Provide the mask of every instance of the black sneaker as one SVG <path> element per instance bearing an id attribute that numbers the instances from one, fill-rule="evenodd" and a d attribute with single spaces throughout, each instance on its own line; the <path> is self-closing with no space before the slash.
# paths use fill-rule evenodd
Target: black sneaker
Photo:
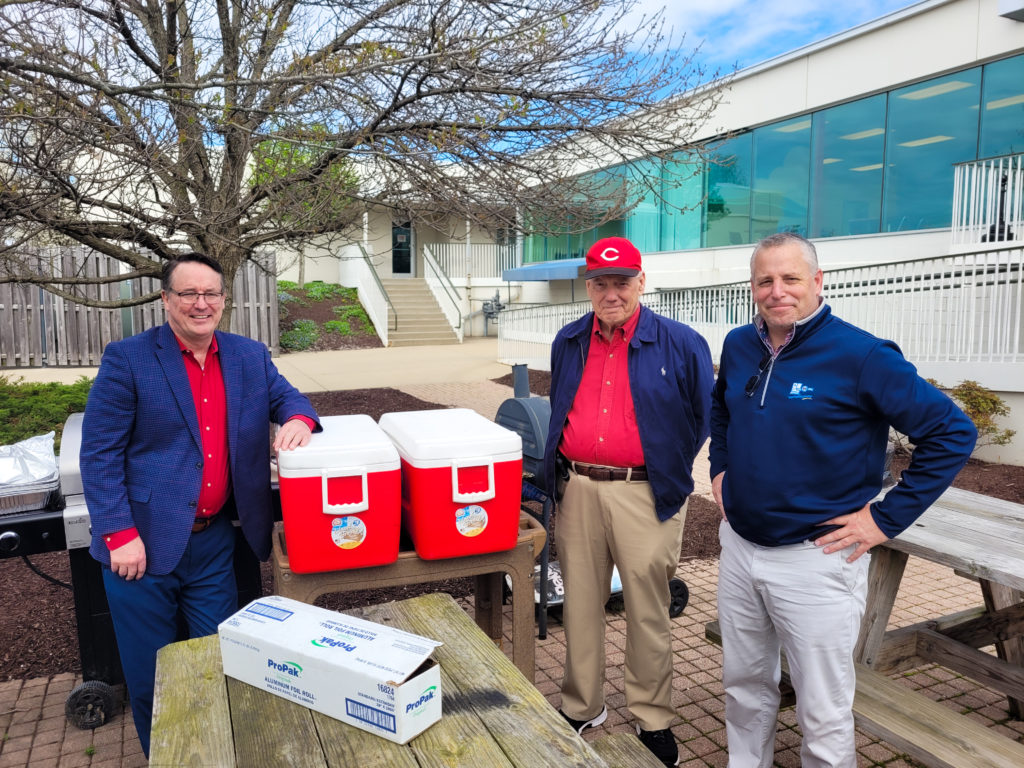
<path id="1" fill-rule="evenodd" d="M 578 720 L 570 717 L 560 710 L 559 713 L 572 727 L 577 733 L 582 735 L 584 729 L 601 725 L 607 718 L 607 707 L 605 706 L 595 717 L 585 720 Z"/>
<path id="2" fill-rule="evenodd" d="M 680 761 L 677 745 L 670 728 L 652 731 L 642 730 L 637 724 L 636 728 L 638 737 L 645 747 L 666 766 L 677 766 Z"/>

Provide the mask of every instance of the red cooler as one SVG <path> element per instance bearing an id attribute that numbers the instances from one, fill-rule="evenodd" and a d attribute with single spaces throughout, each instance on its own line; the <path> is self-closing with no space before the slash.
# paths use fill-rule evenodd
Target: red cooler
<path id="1" fill-rule="evenodd" d="M 278 470 L 285 538 L 291 570 L 299 574 L 356 568 L 393 563 L 397 558 L 399 545 L 401 480 L 399 456 L 390 439 L 368 415 L 322 417 L 323 432 L 315 434 L 306 446 L 278 453 Z"/>
<path id="2" fill-rule="evenodd" d="M 513 549 L 517 541 L 522 481 L 522 443 L 519 435 L 468 409 L 444 409 L 383 414 L 379 425 L 392 439 L 401 457 L 402 473 L 402 517 L 419 557 L 427 559 L 439 559 Z"/>

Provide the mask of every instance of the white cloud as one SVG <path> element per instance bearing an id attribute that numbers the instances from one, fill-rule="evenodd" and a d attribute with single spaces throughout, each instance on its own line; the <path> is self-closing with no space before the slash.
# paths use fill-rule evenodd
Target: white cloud
<path id="1" fill-rule="evenodd" d="M 676 46 L 682 34 L 686 35 L 684 47 L 691 49 L 701 44 L 700 58 L 710 69 L 731 70 L 732 66 L 747 67 L 914 4 L 908 0 L 846 0 L 840 3 L 817 0 L 678 0 L 667 5 L 663 0 L 640 0 L 631 19 L 636 20 L 640 15 L 653 13 L 665 6 L 666 28 L 671 28 Z"/>

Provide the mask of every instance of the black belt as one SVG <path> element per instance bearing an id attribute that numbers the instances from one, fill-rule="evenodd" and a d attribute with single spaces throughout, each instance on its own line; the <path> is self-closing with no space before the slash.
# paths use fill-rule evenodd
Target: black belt
<path id="1" fill-rule="evenodd" d="M 192 534 L 204 531 L 211 526 L 218 516 L 217 515 L 206 517 L 195 517 L 191 530 Z"/>
<path id="2" fill-rule="evenodd" d="M 645 465 L 629 468 L 611 467 L 586 464 L 578 462 L 570 462 L 574 472 L 580 475 L 586 476 L 595 481 L 648 481 L 648 475 Z"/>

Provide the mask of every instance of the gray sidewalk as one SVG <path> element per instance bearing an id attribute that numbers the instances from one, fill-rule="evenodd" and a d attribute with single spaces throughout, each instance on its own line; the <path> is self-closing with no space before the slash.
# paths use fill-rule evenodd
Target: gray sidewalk
<path id="1" fill-rule="evenodd" d="M 303 391 L 390 386 L 431 402 L 471 408 L 491 419 L 512 390 L 489 381 L 510 372 L 508 367 L 495 362 L 497 347 L 495 339 L 481 339 L 461 346 L 387 349 L 291 355 L 275 359 L 281 371 Z M 67 724 L 63 715 L 64 698 L 79 679 L 71 674 L 0 683 L 0 768 L 50 767 L 135 768 L 146 765 L 128 713 L 123 712 L 95 731 L 80 731 Z M 675 669 L 672 698 L 681 718 L 672 728 L 680 745 L 681 767 L 726 766 L 720 649 L 704 639 L 704 624 L 716 617 L 717 560 L 691 560 L 681 562 L 679 574 L 690 587 L 690 602 L 684 614 L 673 622 Z M 953 574 L 953 570 L 911 558 L 889 626 L 902 626 L 981 604 L 978 584 Z M 908 685 L 1012 738 L 1024 738 L 1024 723 L 1008 720 L 1006 698 L 944 668 L 931 665 L 905 673 L 901 679 Z M 610 716 L 602 727 L 588 731 L 588 741 L 611 732 L 631 732 L 632 726 L 625 704 L 622 664 L 625 645 L 625 622 L 622 614 L 607 614 L 608 669 L 605 690 Z M 556 708 L 559 703 L 559 686 L 565 658 L 565 634 L 558 620 L 550 620 L 546 640 L 538 640 L 535 684 Z M 915 766 L 887 743 L 858 731 L 858 766 Z M 793 709 L 782 710 L 774 765 L 799 767 L 799 735 Z M 710 498 L 705 449 L 694 472 L 700 494 Z M 45 368 L 32 380 L 62 380 Z M 509 654 L 512 640 L 507 634 L 503 646 Z M 472 600 L 460 601 L 471 613 Z"/>

